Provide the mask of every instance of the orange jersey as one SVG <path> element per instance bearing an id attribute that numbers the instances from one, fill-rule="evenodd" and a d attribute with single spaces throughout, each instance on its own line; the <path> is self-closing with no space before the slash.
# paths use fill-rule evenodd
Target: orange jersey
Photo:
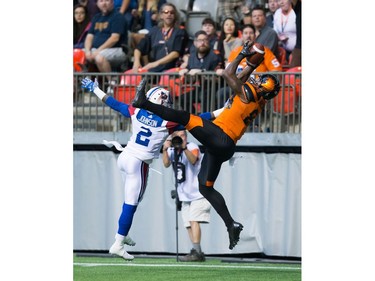
<path id="1" fill-rule="evenodd" d="M 278 71 L 282 71 L 282 67 L 280 63 L 276 57 L 273 53 L 268 47 L 264 46 L 265 50 L 264 60 L 263 61 L 255 70 L 255 72 L 259 72 Z M 243 46 L 239 46 L 231 51 L 228 60 L 229 63 L 233 61 L 237 56 L 240 52 L 242 50 Z M 239 67 L 243 69 L 247 66 L 246 62 L 246 58 L 245 58 L 240 62 Z"/>
<path id="2" fill-rule="evenodd" d="M 254 102 L 246 103 L 242 102 L 239 96 L 235 95 L 232 102 L 231 106 L 229 108 L 225 108 L 221 114 L 212 122 L 220 127 L 228 136 L 232 138 L 235 143 L 240 139 L 246 130 L 247 127 L 261 111 L 262 109 L 258 102 Z"/>

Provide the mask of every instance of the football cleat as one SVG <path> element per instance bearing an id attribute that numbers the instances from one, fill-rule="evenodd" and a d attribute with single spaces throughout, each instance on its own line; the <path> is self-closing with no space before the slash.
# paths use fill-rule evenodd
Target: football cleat
<path id="1" fill-rule="evenodd" d="M 232 250 L 237 244 L 240 238 L 240 233 L 243 229 L 243 225 L 242 224 L 237 222 L 233 222 L 231 226 L 228 228 L 229 240 L 230 241 L 229 245 L 229 249 L 231 249 Z"/>

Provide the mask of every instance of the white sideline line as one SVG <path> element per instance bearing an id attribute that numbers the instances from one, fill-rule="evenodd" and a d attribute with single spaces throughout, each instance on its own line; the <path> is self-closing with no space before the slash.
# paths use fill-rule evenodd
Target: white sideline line
<path id="1" fill-rule="evenodd" d="M 299 267 L 291 267 L 263 266 L 249 266 L 221 265 L 202 265 L 180 264 L 145 264 L 125 263 L 121 264 L 115 263 L 73 263 L 73 265 L 78 266 L 92 267 L 99 266 L 128 266 L 149 267 L 182 267 L 180 266 L 186 267 L 190 267 L 211 268 L 233 268 L 237 269 L 241 268 L 250 269 L 263 269 L 284 270 L 301 270 L 301 268 Z"/>

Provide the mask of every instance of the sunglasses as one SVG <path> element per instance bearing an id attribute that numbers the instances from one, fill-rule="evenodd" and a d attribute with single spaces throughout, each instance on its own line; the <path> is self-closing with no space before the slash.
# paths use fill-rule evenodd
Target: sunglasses
<path id="1" fill-rule="evenodd" d="M 175 14 L 175 12 L 171 10 L 172 11 L 166 10 L 164 10 L 163 13 L 166 14 L 173 14 L 171 15 Z"/>

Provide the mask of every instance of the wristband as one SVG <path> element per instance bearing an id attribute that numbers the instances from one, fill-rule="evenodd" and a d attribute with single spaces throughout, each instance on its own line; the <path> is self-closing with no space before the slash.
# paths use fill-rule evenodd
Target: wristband
<path id="1" fill-rule="evenodd" d="M 184 148 L 182 148 L 182 150 L 186 150 L 188 148 L 186 147 Z"/>
<path id="2" fill-rule="evenodd" d="M 212 112 L 215 118 L 219 115 L 221 114 L 224 109 L 224 107 L 219 109 L 218 109 Z"/>
<path id="3" fill-rule="evenodd" d="M 106 96 L 106 92 L 105 94 L 99 87 L 96 87 L 93 92 L 93 93 L 97 95 L 97 97 L 101 100 Z"/>

